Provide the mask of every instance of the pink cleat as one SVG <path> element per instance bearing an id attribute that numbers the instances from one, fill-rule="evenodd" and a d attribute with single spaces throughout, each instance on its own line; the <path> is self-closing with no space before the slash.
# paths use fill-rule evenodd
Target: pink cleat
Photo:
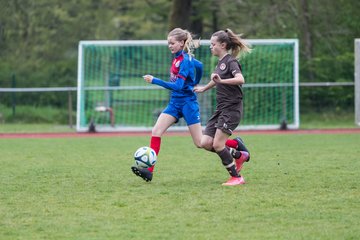
<path id="1" fill-rule="evenodd" d="M 243 177 L 241 176 L 239 177 L 232 177 L 226 182 L 221 185 L 225 186 L 232 186 L 245 184 L 245 181 Z"/>
<path id="2" fill-rule="evenodd" d="M 249 156 L 250 156 L 248 152 L 243 151 L 239 151 L 241 152 L 241 156 L 237 159 L 235 159 L 236 170 L 238 174 L 242 168 L 242 167 L 244 163 L 245 162 L 249 160 Z"/>

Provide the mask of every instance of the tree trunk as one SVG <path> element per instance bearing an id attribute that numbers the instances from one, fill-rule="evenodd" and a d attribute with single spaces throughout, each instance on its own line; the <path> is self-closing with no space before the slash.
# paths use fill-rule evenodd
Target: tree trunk
<path id="1" fill-rule="evenodd" d="M 304 36 L 305 54 L 305 58 L 307 62 L 309 65 L 307 69 L 308 69 L 307 76 L 309 81 L 313 81 L 314 79 L 314 74 L 311 66 L 311 62 L 313 58 L 313 46 L 311 29 L 310 24 L 310 14 L 307 0 L 300 0 L 301 10 L 301 21 L 300 21 L 302 24 L 301 28 Z"/>
<path id="2" fill-rule="evenodd" d="M 201 6 L 195 5 L 193 7 L 192 5 L 191 19 L 190 28 L 189 30 L 196 35 L 200 37 L 201 35 L 202 37 L 203 29 L 203 19 L 201 15 L 199 14 L 201 11 Z"/>
<path id="3" fill-rule="evenodd" d="M 169 31 L 170 31 L 175 28 L 179 27 L 185 29 L 189 29 L 190 25 L 191 7 L 192 0 L 173 0 L 169 23 Z"/>

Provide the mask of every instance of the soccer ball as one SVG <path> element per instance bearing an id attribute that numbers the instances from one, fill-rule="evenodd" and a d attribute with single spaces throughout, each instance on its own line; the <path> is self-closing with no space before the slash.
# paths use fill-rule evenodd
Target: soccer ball
<path id="1" fill-rule="evenodd" d="M 136 167 L 141 168 L 148 168 L 152 166 L 156 163 L 157 159 L 156 153 L 155 152 L 152 148 L 148 147 L 144 146 L 146 147 L 141 147 L 135 151 L 137 152 L 134 153 L 135 165 Z"/>

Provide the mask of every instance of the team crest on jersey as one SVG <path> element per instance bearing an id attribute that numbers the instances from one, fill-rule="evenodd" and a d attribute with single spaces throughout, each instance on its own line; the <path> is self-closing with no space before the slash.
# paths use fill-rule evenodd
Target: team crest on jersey
<path id="1" fill-rule="evenodd" d="M 174 64 L 176 68 L 178 68 L 180 64 L 180 61 L 175 61 L 175 62 Z"/>
<path id="2" fill-rule="evenodd" d="M 226 69 L 226 64 L 225 63 L 221 63 L 220 67 L 219 67 L 221 71 L 222 69 L 222 71 Z"/>

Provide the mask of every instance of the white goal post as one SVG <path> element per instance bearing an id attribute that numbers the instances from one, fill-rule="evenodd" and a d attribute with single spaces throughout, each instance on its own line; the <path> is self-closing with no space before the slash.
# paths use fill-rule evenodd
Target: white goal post
<path id="1" fill-rule="evenodd" d="M 355 124 L 358 126 L 360 126 L 360 39 L 355 39 L 355 67 L 354 80 L 355 84 L 354 85 L 355 105 Z"/>

